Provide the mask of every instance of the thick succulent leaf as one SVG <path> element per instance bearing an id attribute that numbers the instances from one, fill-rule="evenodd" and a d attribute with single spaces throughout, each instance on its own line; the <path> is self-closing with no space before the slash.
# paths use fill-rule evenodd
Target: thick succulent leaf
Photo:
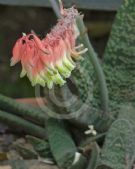
<path id="1" fill-rule="evenodd" d="M 133 0 L 125 0 L 125 2 L 122 6 L 118 12 L 114 23 L 109 41 L 105 52 L 104 69 L 108 86 L 110 101 L 111 99 L 111 103 L 114 107 L 116 109 L 118 107 L 119 103 L 128 102 L 134 102 L 135 100 L 135 28 L 135 1 Z M 117 107 L 116 106 L 115 102 L 116 104 L 117 102 Z"/>
<path id="2" fill-rule="evenodd" d="M 101 152 L 101 154 L 98 166 L 96 169 L 102 169 L 100 168 L 108 169 L 106 168 L 115 169 L 130 169 L 132 166 L 134 162 L 135 156 L 135 114 L 135 108 L 131 105 L 125 105 L 123 106 L 122 107 L 118 118 L 111 126 L 111 127 L 108 132 L 107 136 L 105 140 L 105 143 Z"/>
<path id="3" fill-rule="evenodd" d="M 63 169 L 69 168 L 72 164 L 74 160 L 75 154 L 77 151 L 77 149 L 73 140 L 69 133 L 66 129 L 62 121 L 55 119 L 49 118 L 46 124 L 46 126 L 48 134 L 48 138 L 50 146 L 53 156 L 57 163 L 60 168 L 65 168 Z"/>

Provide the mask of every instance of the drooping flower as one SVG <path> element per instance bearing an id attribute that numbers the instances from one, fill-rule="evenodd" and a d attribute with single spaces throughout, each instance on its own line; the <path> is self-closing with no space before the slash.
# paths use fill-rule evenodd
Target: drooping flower
<path id="1" fill-rule="evenodd" d="M 75 60 L 80 58 L 82 54 L 86 52 L 87 50 L 86 48 L 80 51 L 79 51 L 83 46 L 82 44 L 77 46 L 76 45 L 76 40 L 79 35 L 79 31 L 76 22 L 76 18 L 79 14 L 77 10 L 73 7 L 68 9 L 64 9 L 61 3 L 61 13 L 63 17 L 59 19 L 57 24 L 53 28 L 49 34 L 47 34 L 45 38 L 41 40 L 33 33 L 27 35 L 25 34 L 19 39 L 17 41 L 13 49 L 13 56 L 11 60 L 11 66 L 15 65 L 17 62 L 21 62 L 22 66 L 22 71 L 20 75 L 22 77 L 26 75 L 27 75 L 31 82 L 34 87 L 37 83 L 43 86 L 47 85 L 49 87 L 47 88 L 52 88 L 53 84 L 57 84 L 62 85 L 65 83 L 65 78 L 67 78 L 70 76 L 71 72 L 75 67 Z"/>

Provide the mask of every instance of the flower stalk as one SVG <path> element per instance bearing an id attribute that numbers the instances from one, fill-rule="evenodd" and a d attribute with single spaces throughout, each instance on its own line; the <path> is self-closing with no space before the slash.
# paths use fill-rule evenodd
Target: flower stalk
<path id="1" fill-rule="evenodd" d="M 99 62 L 97 55 L 94 50 L 91 44 L 87 33 L 86 30 L 83 20 L 82 16 L 81 15 L 77 15 L 76 20 L 77 25 L 79 30 L 81 39 L 83 43 L 83 44 L 88 50 L 89 57 L 97 75 L 97 76 L 99 83 L 101 98 L 101 107 L 104 114 L 104 115 L 108 115 L 109 111 L 109 99 L 107 86 L 104 73 L 103 74 L 103 70 Z M 56 14 L 57 7 L 56 4 L 52 3 L 51 4 L 51 0 L 50 1 L 50 2 L 54 11 L 57 16 L 58 11 L 57 12 Z M 59 1 L 60 6 L 62 5 L 62 1 L 60 0 Z M 60 15 L 60 11 L 59 13 L 58 15 Z"/>
<path id="2" fill-rule="evenodd" d="M 109 111 L 109 101 L 107 85 L 106 83 L 105 76 L 103 72 L 103 70 L 99 62 L 99 60 L 96 53 L 95 52 L 89 40 L 88 34 L 87 34 L 85 26 L 83 22 L 82 17 L 78 16 L 76 19 L 78 27 L 80 32 L 80 36 L 83 43 L 88 49 L 89 59 L 90 57 L 91 63 L 92 63 L 96 73 L 98 79 L 100 90 L 101 98 L 101 102 L 102 110 L 105 115 L 108 115 Z"/>

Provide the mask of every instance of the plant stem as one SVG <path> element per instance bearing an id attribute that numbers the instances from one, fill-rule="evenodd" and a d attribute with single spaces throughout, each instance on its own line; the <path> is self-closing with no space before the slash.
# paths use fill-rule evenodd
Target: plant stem
<path id="1" fill-rule="evenodd" d="M 105 78 L 102 67 L 101 66 L 99 62 L 99 60 L 96 53 L 95 52 L 89 40 L 88 34 L 86 33 L 86 29 L 84 23 L 82 19 L 82 16 L 78 16 L 76 20 L 77 24 L 78 27 L 81 35 L 80 35 L 83 42 L 84 46 L 88 48 L 88 51 L 89 57 L 92 63 L 96 73 L 99 83 L 100 90 L 101 96 L 101 102 L 102 110 L 104 114 L 108 114 L 109 112 L 109 102 L 108 91 Z"/>
<path id="2" fill-rule="evenodd" d="M 5 123 L 12 127 L 16 128 L 21 129 L 28 134 L 36 136 L 41 138 L 45 138 L 46 136 L 46 134 L 45 129 L 23 119 L 15 115 L 13 115 L 11 114 L 0 110 L 0 122 Z"/>
<path id="3" fill-rule="evenodd" d="M 49 0 L 52 7 L 57 17 L 60 18 L 62 17 L 60 13 L 60 10 L 56 1 L 57 0 Z"/>
<path id="4" fill-rule="evenodd" d="M 91 143 L 96 141 L 100 139 L 105 136 L 106 136 L 107 132 L 103 132 L 105 133 L 101 133 L 95 136 L 91 137 L 88 138 L 81 143 L 80 147 L 84 147 L 88 145 L 88 144 L 92 144 Z"/>
<path id="5" fill-rule="evenodd" d="M 82 38 L 83 43 L 88 49 L 89 56 L 94 68 L 97 75 L 97 76 L 99 83 L 101 98 L 101 102 L 102 110 L 105 115 L 108 115 L 109 111 L 109 102 L 108 91 L 105 78 L 102 67 L 101 66 L 99 62 L 99 60 L 96 53 L 95 52 L 89 40 L 88 34 L 86 33 L 86 29 L 83 21 L 81 16 L 79 15 L 76 19 L 79 30 L 81 35 L 81 40 Z M 53 3 L 55 2 L 52 0 L 50 0 L 50 2 L 55 13 L 59 18 L 62 17 L 59 11 L 57 10 L 59 9 L 57 3 Z"/>

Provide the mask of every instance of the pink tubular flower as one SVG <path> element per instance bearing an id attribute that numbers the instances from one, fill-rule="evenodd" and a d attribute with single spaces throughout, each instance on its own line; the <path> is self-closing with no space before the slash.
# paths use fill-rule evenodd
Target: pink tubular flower
<path id="1" fill-rule="evenodd" d="M 54 27 L 49 34 L 47 34 L 45 38 L 41 40 L 33 33 L 27 35 L 25 34 L 19 39 L 17 41 L 13 49 L 13 56 L 11 59 L 11 66 L 15 65 L 17 62 L 21 62 L 22 66 L 22 71 L 20 75 L 20 77 L 27 75 L 31 82 L 34 87 L 37 83 L 43 86 L 47 85 L 49 89 L 53 87 L 54 82 L 56 84 L 63 85 L 65 82 L 64 78 L 68 78 L 70 76 L 71 72 L 75 67 L 75 61 L 73 60 L 80 58 L 82 54 L 86 52 L 87 50 L 86 48 L 81 51 L 76 51 L 83 47 L 83 44 L 76 46 L 76 40 L 79 35 L 79 31 L 76 22 L 76 18 L 79 14 L 77 10 L 73 7 L 68 9 L 64 9 L 61 3 L 61 13 L 63 17 L 63 18 L 58 20 L 58 23 Z"/>

